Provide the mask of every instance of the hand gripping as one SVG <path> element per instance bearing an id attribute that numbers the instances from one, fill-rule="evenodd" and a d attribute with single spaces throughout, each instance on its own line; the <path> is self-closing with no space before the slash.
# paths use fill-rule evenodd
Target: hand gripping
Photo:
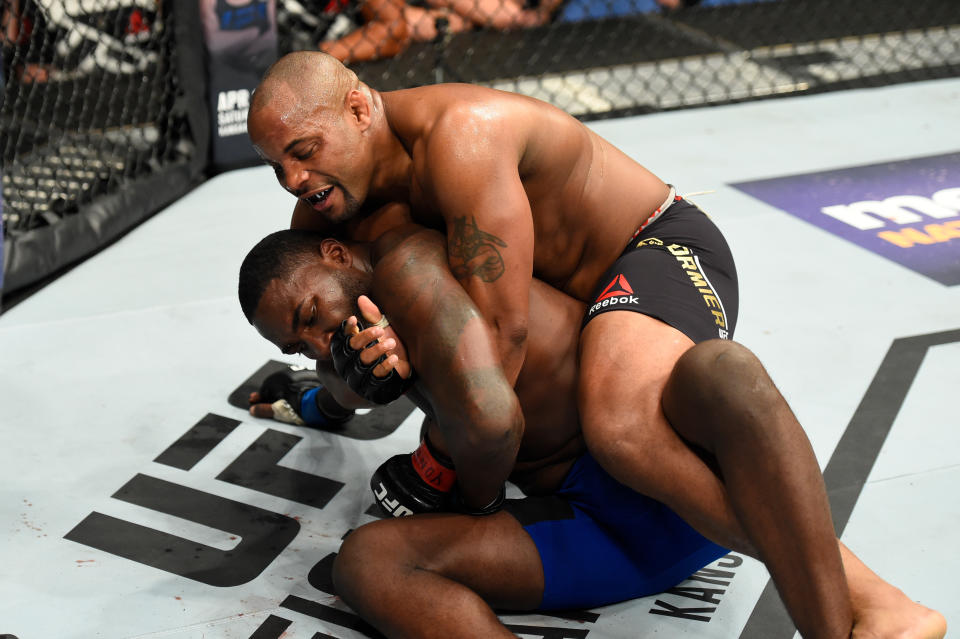
<path id="1" fill-rule="evenodd" d="M 330 343 L 331 355 L 336 372 L 346 381 L 350 389 L 361 397 L 378 404 L 388 404 L 403 395 L 413 382 L 412 376 L 404 380 L 394 369 L 385 377 L 377 377 L 372 370 L 387 357 L 383 355 L 370 364 L 364 364 L 360 358 L 363 349 L 354 349 L 350 344 L 350 336 L 346 332 L 347 320 L 343 320 L 339 329 L 335 331 Z M 366 328 L 358 317 L 358 327 L 361 331 Z M 374 341 L 363 348 L 368 348 L 378 341 Z M 381 321 L 383 326 L 387 325 L 385 317 Z"/>

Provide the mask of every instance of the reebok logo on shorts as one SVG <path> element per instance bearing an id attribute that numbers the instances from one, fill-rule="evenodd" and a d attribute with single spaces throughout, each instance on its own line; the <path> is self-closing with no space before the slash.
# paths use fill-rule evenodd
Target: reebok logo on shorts
<path id="1" fill-rule="evenodd" d="M 617 304 L 638 303 L 638 298 L 633 295 L 633 290 L 629 283 L 623 274 L 618 274 L 601 293 L 596 302 L 588 311 L 589 316 L 599 309 Z"/>

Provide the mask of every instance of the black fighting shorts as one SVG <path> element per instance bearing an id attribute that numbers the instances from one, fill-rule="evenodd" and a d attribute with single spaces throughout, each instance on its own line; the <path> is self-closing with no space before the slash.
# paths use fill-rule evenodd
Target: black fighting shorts
<path id="1" fill-rule="evenodd" d="M 738 282 L 732 254 L 721 232 L 699 208 L 676 195 L 672 188 L 670 198 L 648 223 L 633 238 L 619 257 L 600 279 L 587 308 L 583 325 L 601 313 L 617 310 L 638 312 L 660 320 L 682 332 L 696 343 L 714 338 L 732 339 L 738 312 Z"/>

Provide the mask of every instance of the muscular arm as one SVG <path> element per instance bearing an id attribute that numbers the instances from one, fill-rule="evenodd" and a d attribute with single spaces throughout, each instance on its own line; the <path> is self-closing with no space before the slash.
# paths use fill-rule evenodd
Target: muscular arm
<path id="1" fill-rule="evenodd" d="M 428 401 L 457 470 L 459 486 L 465 502 L 472 507 L 482 507 L 493 501 L 513 467 L 523 432 L 523 417 L 517 397 L 502 371 L 488 325 L 463 289 L 451 275 L 446 263 L 442 237 L 432 232 L 423 230 L 405 234 L 401 244 L 389 248 L 379 260 L 374 273 L 373 293 L 399 334 L 404 336 L 410 361 L 419 375 L 418 388 Z"/>
<path id="2" fill-rule="evenodd" d="M 504 126 L 504 118 L 461 107 L 442 117 L 428 143 L 425 164 L 428 169 L 432 197 L 446 224 L 449 268 L 491 326 L 502 367 L 509 382 L 514 384 L 522 366 L 526 348 L 530 290 L 533 267 L 534 233 L 530 206 L 518 170 L 520 151 L 517 142 L 509 140 L 511 129 Z"/>

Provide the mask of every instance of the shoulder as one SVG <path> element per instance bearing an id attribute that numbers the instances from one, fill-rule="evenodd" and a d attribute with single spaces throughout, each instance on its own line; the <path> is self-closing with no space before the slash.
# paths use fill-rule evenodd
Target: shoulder
<path id="1" fill-rule="evenodd" d="M 451 147 L 461 153 L 465 150 L 482 148 L 488 144 L 495 144 L 501 152 L 505 142 L 519 143 L 523 139 L 526 128 L 532 120 L 529 116 L 531 104 L 521 96 L 483 87 L 456 84 L 447 86 L 449 90 L 440 108 L 436 110 L 429 137 L 431 150 L 440 150 Z"/>
<path id="2" fill-rule="evenodd" d="M 384 233 L 373 243 L 372 254 L 375 281 L 386 278 L 394 283 L 408 276 L 413 272 L 421 271 L 431 265 L 446 264 L 445 238 L 441 233 L 413 223 L 396 227 Z"/>

